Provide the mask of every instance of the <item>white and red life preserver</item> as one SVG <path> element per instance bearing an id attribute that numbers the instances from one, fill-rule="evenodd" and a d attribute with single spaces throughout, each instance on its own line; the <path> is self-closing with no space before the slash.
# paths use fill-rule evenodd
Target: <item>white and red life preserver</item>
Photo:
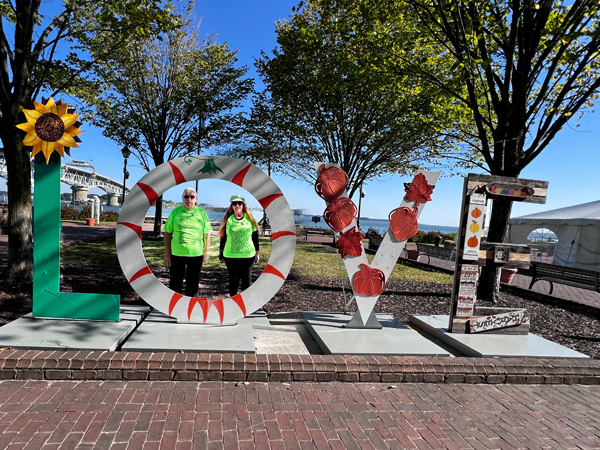
<path id="1" fill-rule="evenodd" d="M 272 179 L 256 166 L 240 159 L 221 156 L 188 156 L 169 161 L 155 168 L 142 178 L 131 190 L 124 203 L 119 216 L 116 232 L 116 247 L 121 268 L 133 289 L 150 305 L 182 322 L 204 323 L 218 325 L 233 324 L 241 318 L 259 309 L 277 293 L 288 275 L 294 259 L 295 249 L 295 227 L 293 215 L 284 195 Z M 153 274 L 145 259 L 142 248 L 142 225 L 149 209 L 159 196 L 169 189 L 182 183 L 201 179 L 220 179 L 236 184 L 251 193 L 259 202 L 267 214 L 273 231 L 271 254 L 264 271 L 252 286 L 231 298 L 215 299 L 189 297 L 176 293 L 160 282 Z"/>

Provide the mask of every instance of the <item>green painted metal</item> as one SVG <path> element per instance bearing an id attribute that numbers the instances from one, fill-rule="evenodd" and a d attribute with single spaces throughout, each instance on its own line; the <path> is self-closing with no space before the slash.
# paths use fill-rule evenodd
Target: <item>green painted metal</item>
<path id="1" fill-rule="evenodd" d="M 34 185 L 34 250 L 33 273 L 33 317 L 41 317 L 114 321 L 119 321 L 119 313 L 120 295 L 76 293 L 66 293 L 60 292 L 60 234 L 61 228 L 60 205 L 60 178 L 61 164 L 52 162 L 48 164 L 35 162 Z"/>

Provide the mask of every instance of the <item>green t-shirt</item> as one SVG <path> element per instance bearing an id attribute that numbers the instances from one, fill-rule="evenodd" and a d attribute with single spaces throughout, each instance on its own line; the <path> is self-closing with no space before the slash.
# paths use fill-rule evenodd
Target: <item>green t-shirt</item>
<path id="1" fill-rule="evenodd" d="M 238 220 L 231 214 L 226 224 L 227 239 L 223 253 L 223 257 L 234 258 L 249 258 L 255 256 L 256 252 L 252 238 L 252 233 L 257 230 L 246 214 L 242 219 Z"/>
<path id="2" fill-rule="evenodd" d="M 178 256 L 186 256 L 191 257 L 204 255 L 204 235 L 210 233 L 211 229 L 211 224 L 205 211 L 201 208 L 197 206 L 189 210 L 183 206 L 179 206 L 172 211 L 168 218 L 163 231 L 172 234 L 171 247 L 171 254 Z"/>

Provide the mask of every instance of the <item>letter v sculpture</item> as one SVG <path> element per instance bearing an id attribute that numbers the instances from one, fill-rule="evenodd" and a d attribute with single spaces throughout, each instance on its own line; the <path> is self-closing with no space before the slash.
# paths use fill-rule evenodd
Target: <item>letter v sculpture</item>
<path id="1" fill-rule="evenodd" d="M 440 172 L 419 172 L 411 183 L 404 184 L 406 192 L 399 207 L 389 213 L 390 226 L 371 264 L 369 264 L 362 244 L 363 234 L 357 229 L 356 222 L 357 208 L 347 194 L 348 176 L 338 165 L 327 163 L 315 163 L 317 174 L 315 189 L 318 195 L 325 200 L 327 206 L 323 215 L 325 221 L 336 233 L 336 246 L 345 265 L 357 305 L 357 311 L 345 327 L 350 328 L 382 328 L 374 313 L 374 307 L 379 297 L 384 290 L 386 282 L 408 240 L 418 232 L 418 219 L 426 203 L 431 201 L 431 194 L 440 175 Z"/>

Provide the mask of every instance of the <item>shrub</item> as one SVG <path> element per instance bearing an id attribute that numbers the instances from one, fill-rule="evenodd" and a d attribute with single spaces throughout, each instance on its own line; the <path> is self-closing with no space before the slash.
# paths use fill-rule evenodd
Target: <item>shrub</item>
<path id="1" fill-rule="evenodd" d="M 78 210 L 71 206 L 62 206 L 61 209 L 61 220 L 78 220 L 79 212 Z"/>
<path id="2" fill-rule="evenodd" d="M 443 240 L 446 241 L 455 241 L 456 233 L 448 233 L 444 235 Z"/>
<path id="3" fill-rule="evenodd" d="M 438 236 L 441 238 L 440 242 L 445 239 L 445 235 L 439 231 L 433 231 L 425 232 L 420 229 L 414 237 L 409 240 L 416 243 L 435 244 L 435 237 Z"/>
<path id="4" fill-rule="evenodd" d="M 103 222 L 117 222 L 119 213 L 111 209 L 111 211 L 103 211 L 100 215 L 100 221 Z"/>
<path id="5" fill-rule="evenodd" d="M 77 209 L 71 206 L 65 205 L 61 207 L 61 220 L 70 220 L 83 221 L 87 218 L 91 218 L 91 206 L 87 205 L 83 206 L 81 209 Z"/>

